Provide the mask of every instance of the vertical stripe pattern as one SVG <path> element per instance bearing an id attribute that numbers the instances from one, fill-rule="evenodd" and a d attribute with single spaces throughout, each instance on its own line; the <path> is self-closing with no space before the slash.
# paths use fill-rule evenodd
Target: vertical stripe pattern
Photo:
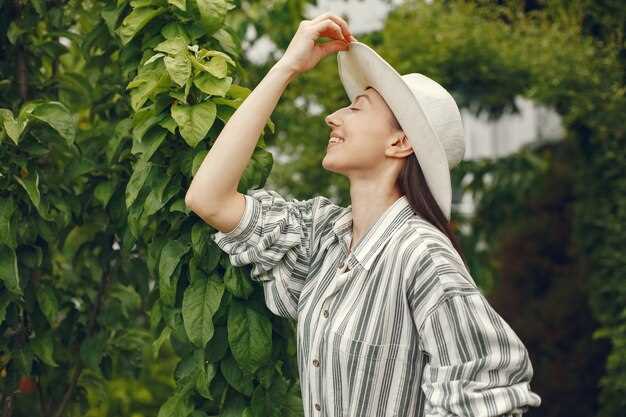
<path id="1" fill-rule="evenodd" d="M 352 228 L 352 206 L 341 207 L 321 195 L 308 200 L 284 199 L 276 190 L 256 189 L 245 194 L 245 210 L 239 223 L 231 232 L 216 232 L 211 237 L 228 255 L 233 266 L 252 265 L 251 279 L 262 282 L 267 308 L 277 315 L 297 320 L 297 356 L 305 417 L 458 417 L 519 416 L 531 407 L 539 407 L 542 398 L 530 389 L 533 370 L 526 348 L 513 330 L 489 304 L 469 273 L 448 238 L 431 224 L 413 211 L 406 196 L 401 197 L 385 210 L 350 251 Z"/>

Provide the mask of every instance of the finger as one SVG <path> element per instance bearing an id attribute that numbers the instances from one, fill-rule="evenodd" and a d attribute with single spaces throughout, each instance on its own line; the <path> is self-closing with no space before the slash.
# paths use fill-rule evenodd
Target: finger
<path id="1" fill-rule="evenodd" d="M 327 19 L 322 21 L 314 23 L 312 27 L 318 35 L 344 41 L 345 42 L 349 42 L 343 35 L 340 25 L 329 19 Z"/>
<path id="2" fill-rule="evenodd" d="M 349 28 L 348 23 L 341 17 L 336 15 L 331 12 L 327 12 L 318 16 L 311 21 L 314 22 L 318 22 L 327 19 L 331 19 L 340 26 L 344 37 L 347 40 L 351 39 L 351 32 Z"/>
<path id="3" fill-rule="evenodd" d="M 349 46 L 345 42 L 337 40 L 333 40 L 335 41 L 330 41 L 323 44 L 317 45 L 323 56 L 325 56 L 331 53 L 336 52 L 341 50 L 345 51 L 349 50 Z"/>

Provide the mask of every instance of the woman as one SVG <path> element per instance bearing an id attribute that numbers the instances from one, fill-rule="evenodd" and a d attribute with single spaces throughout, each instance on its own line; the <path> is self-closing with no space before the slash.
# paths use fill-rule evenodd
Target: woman
<path id="1" fill-rule="evenodd" d="M 492 309 L 468 272 L 450 226 L 450 170 L 462 159 L 464 151 L 462 128 L 456 103 L 440 85 L 418 73 L 400 77 L 384 60 L 352 36 L 344 19 L 328 13 L 302 22 L 284 54 L 231 117 L 197 171 L 186 197 L 187 206 L 219 231 L 211 237 L 229 256 L 233 266 L 252 265 L 251 278 L 263 283 L 266 304 L 273 313 L 297 320 L 297 352 L 305 416 L 373 417 L 378 416 L 514 416 L 540 404 L 540 397 L 529 389 L 533 369 L 524 345 L 506 322 Z M 308 200 L 286 199 L 273 190 L 257 189 L 242 195 L 236 191 L 241 176 L 251 156 L 262 129 L 284 89 L 295 76 L 314 67 L 325 56 L 338 50 L 340 76 L 352 103 L 325 118 L 331 130 L 324 168 L 350 178 L 351 206 L 341 207 L 321 195 Z M 314 43 L 321 35 L 334 39 L 322 45 Z"/>

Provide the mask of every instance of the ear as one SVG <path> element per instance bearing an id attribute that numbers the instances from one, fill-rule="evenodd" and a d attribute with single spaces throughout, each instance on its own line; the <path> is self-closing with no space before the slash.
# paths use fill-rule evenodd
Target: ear
<path id="1" fill-rule="evenodd" d="M 410 156 L 413 152 L 413 147 L 404 133 L 405 132 L 401 132 L 396 138 L 393 145 L 397 148 L 398 156 Z"/>
<path id="2" fill-rule="evenodd" d="M 411 144 L 405 134 L 401 131 L 394 139 L 392 143 L 392 147 L 389 149 L 393 149 L 393 155 L 397 157 L 404 157 L 408 156 L 414 152 Z"/>

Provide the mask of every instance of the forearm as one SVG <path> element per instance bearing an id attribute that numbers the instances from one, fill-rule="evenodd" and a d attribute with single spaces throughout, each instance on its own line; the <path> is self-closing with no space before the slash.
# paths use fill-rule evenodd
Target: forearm
<path id="1" fill-rule="evenodd" d="M 264 126 L 275 108 L 280 97 L 289 83 L 297 75 L 293 70 L 279 61 L 272 67 L 261 81 L 251 92 L 232 115 L 216 139 L 195 175 L 186 194 L 186 199 L 187 206 L 199 207 L 205 212 L 211 212 L 216 209 L 221 199 L 236 192 L 239 181 L 246 167 L 249 162 Z"/>

